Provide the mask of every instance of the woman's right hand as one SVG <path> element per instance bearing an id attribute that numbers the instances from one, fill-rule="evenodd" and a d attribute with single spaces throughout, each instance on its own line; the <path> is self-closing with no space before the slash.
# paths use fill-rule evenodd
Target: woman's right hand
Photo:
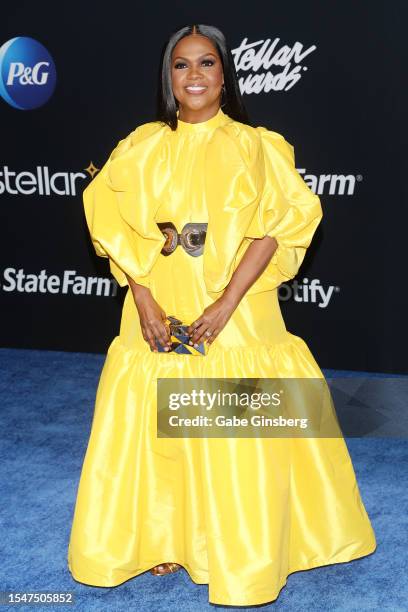
<path id="1" fill-rule="evenodd" d="M 169 329 L 165 324 L 166 318 L 166 314 L 162 307 L 158 304 L 147 287 L 136 285 L 132 283 L 131 287 L 135 303 L 138 311 L 141 328 L 144 340 L 148 343 L 150 347 L 154 352 L 158 352 L 158 341 L 163 346 L 165 351 L 169 350 L 171 346 L 171 341 Z"/>

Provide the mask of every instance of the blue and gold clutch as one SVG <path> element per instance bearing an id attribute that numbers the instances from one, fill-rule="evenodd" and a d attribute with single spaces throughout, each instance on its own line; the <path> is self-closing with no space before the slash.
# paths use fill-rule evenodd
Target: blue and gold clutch
<path id="1" fill-rule="evenodd" d="M 169 322 L 171 342 L 171 347 L 167 352 L 158 340 L 157 345 L 158 352 L 168 353 L 172 352 L 180 354 L 184 354 L 194 356 L 205 356 L 208 352 L 209 345 L 205 340 L 200 342 L 197 347 L 189 344 L 190 338 L 187 331 L 189 326 L 190 325 L 173 316 L 167 316 L 166 318 Z"/>

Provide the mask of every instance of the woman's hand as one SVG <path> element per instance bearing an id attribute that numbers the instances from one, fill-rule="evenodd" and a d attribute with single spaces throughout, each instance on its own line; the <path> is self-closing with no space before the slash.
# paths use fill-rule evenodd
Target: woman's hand
<path id="1" fill-rule="evenodd" d="M 204 309 L 203 314 L 190 324 L 187 330 L 190 336 L 190 344 L 197 344 L 202 341 L 206 340 L 207 344 L 211 344 L 225 326 L 237 306 L 237 302 L 224 294 L 214 302 Z"/>
<path id="2" fill-rule="evenodd" d="M 171 341 L 169 327 L 165 324 L 166 318 L 166 314 L 162 307 L 158 304 L 152 295 L 149 288 L 137 284 L 132 281 L 130 285 L 135 303 L 136 307 L 138 311 L 141 328 L 144 340 L 148 343 L 150 347 L 154 352 L 158 352 L 157 340 L 163 346 L 165 351 L 169 350 L 171 346 Z"/>

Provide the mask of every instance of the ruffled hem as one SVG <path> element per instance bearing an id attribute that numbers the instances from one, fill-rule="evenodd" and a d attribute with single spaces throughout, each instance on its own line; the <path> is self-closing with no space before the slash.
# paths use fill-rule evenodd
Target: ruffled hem
<path id="1" fill-rule="evenodd" d="M 164 554 L 159 558 L 146 564 L 142 568 L 129 572 L 123 572 L 114 578 L 110 578 L 94 571 L 89 567 L 89 563 L 79 564 L 77 560 L 73 566 L 70 552 L 68 558 L 68 567 L 73 578 L 78 582 L 89 585 L 108 588 L 118 586 L 148 571 L 154 567 L 170 560 L 181 565 L 195 584 L 204 585 L 209 585 L 208 573 L 197 572 L 187 562 L 173 554 Z M 209 603 L 220 605 L 242 606 L 266 604 L 277 600 L 290 575 L 299 571 L 304 571 L 334 564 L 345 563 L 365 557 L 375 552 L 377 547 L 375 540 L 368 545 L 363 545 L 352 552 L 344 551 L 326 559 L 316 559 L 310 560 L 289 569 L 286 575 L 282 579 L 278 589 L 262 596 L 234 597 L 209 597 Z"/>
<path id="2" fill-rule="evenodd" d="M 259 343 L 252 345 L 241 345 L 224 347 L 214 344 L 210 345 L 207 355 L 203 356 L 198 355 L 192 356 L 172 352 L 168 353 L 152 352 L 146 342 L 146 348 L 129 348 L 122 343 L 120 336 L 116 336 L 109 347 L 107 354 L 110 358 L 121 356 L 127 360 L 128 365 L 142 368 L 144 372 L 153 375 L 160 374 L 160 370 L 163 365 L 176 368 L 180 377 L 192 375 L 213 375 L 217 377 L 227 377 L 242 376 L 250 378 L 254 376 L 289 378 L 324 378 L 323 374 L 306 343 L 302 338 L 287 331 L 287 340 L 272 344 Z"/>

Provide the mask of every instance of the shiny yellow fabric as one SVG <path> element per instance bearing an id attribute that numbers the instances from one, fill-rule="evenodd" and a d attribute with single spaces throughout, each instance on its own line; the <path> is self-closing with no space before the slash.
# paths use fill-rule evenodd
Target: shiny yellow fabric
<path id="1" fill-rule="evenodd" d="M 130 289 L 125 297 L 119 334 L 111 342 L 98 386 L 92 428 L 80 478 L 68 552 L 68 564 L 73 577 L 83 583 L 99 586 L 115 586 L 165 561 L 180 562 L 194 582 L 209 585 L 209 602 L 227 605 L 255 605 L 275 600 L 291 572 L 358 558 L 375 551 L 376 539 L 360 494 L 346 444 L 342 438 L 287 439 L 269 438 L 197 438 L 175 439 L 157 438 L 156 385 L 157 377 L 280 377 L 319 378 L 324 377 L 303 339 L 287 331 L 280 310 L 277 289 L 280 283 L 295 276 L 322 216 L 319 198 L 309 189 L 295 169 L 293 147 L 279 134 L 262 127 L 253 128 L 232 120 L 220 109 L 212 119 L 195 125 L 180 121 L 176 131 L 155 121 L 140 126 L 122 141 L 83 194 L 86 218 L 96 253 L 109 259 L 112 273 L 123 287 L 127 284 L 125 272 L 137 282 L 147 286 L 166 313 L 190 322 L 224 290 L 250 241 L 268 234 L 276 237 L 279 247 L 265 271 L 246 294 L 204 358 L 151 352 L 141 333 L 137 310 Z M 187 222 L 208 222 L 208 230 L 203 256 L 191 257 L 180 246 L 168 257 L 159 254 L 165 240 L 155 223 L 171 220 L 180 231 Z"/>

